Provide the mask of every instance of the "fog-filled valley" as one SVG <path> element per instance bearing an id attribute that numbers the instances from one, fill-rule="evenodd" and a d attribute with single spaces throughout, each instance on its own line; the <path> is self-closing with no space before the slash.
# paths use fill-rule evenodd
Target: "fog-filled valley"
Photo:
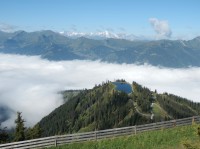
<path id="1" fill-rule="evenodd" d="M 75 89 L 93 88 L 95 85 L 108 80 L 113 81 L 116 79 L 122 78 L 129 82 L 135 81 L 153 90 L 157 90 L 159 93 L 168 92 L 200 103 L 199 95 L 200 77 L 200 68 L 196 67 L 175 69 L 175 68 L 162 68 L 149 65 L 121 64 L 115 64 L 96 61 L 83 60 L 63 61 L 56 62 L 42 59 L 38 56 L 24 56 L 18 55 L 0 54 L 0 108 L 5 112 L 1 112 L 0 118 L 6 115 L 6 120 L 4 119 L 3 125 L 9 127 L 14 126 L 14 121 L 16 118 L 16 112 L 18 111 L 22 112 L 27 126 L 32 126 L 38 122 L 43 117 L 49 114 L 53 110 L 64 102 L 60 93 L 62 90 Z"/>

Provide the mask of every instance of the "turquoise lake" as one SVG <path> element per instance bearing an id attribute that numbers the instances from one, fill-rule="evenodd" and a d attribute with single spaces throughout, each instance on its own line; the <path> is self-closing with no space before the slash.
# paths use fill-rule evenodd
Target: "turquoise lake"
<path id="1" fill-rule="evenodd" d="M 132 92 L 132 88 L 130 84 L 126 83 L 118 82 L 113 82 L 114 85 L 116 85 L 116 90 L 121 91 L 122 91 L 128 94 Z"/>

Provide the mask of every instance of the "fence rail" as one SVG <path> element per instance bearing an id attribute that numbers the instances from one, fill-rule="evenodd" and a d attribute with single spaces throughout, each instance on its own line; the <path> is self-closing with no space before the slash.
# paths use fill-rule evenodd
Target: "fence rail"
<path id="1" fill-rule="evenodd" d="M 0 148 L 5 149 L 15 149 L 19 148 L 21 149 L 40 148 L 44 148 L 52 146 L 57 146 L 69 143 L 80 142 L 82 142 L 92 140 L 96 140 L 114 137 L 126 135 L 134 135 L 147 131 L 157 130 L 167 128 L 171 128 L 177 126 L 191 125 L 193 121 L 197 123 L 200 123 L 200 116 L 194 116 L 192 117 L 174 120 L 160 122 L 147 124 L 143 125 L 134 126 L 126 127 L 111 129 L 97 131 L 82 133 L 80 133 L 65 135 L 56 136 L 48 137 L 37 139 L 30 140 L 17 142 L 12 143 L 2 144 L 1 143 Z"/>

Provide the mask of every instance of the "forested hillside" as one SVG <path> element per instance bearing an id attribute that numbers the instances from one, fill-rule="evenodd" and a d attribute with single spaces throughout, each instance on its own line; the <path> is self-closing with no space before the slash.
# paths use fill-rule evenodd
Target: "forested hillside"
<path id="1" fill-rule="evenodd" d="M 39 124 L 43 131 L 43 136 L 49 136 L 59 134 L 65 134 L 70 133 L 90 131 L 106 129 L 126 126 L 143 124 L 152 122 L 186 117 L 196 115 L 200 112 L 200 104 L 192 102 L 186 99 L 173 95 L 165 93 L 163 94 L 159 94 L 155 91 L 151 91 L 147 88 L 140 85 L 135 82 L 131 83 L 132 92 L 128 94 L 124 92 L 117 89 L 114 83 L 108 81 L 100 85 L 96 85 L 93 89 L 80 91 L 78 95 L 71 98 L 64 104 L 59 107 L 47 116 L 40 121 Z M 122 83 L 127 83 L 123 81 Z"/>

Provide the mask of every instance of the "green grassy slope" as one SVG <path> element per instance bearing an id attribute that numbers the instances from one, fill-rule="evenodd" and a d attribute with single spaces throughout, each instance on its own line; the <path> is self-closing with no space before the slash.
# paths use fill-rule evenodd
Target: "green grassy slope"
<path id="1" fill-rule="evenodd" d="M 53 147 L 50 149 L 186 149 L 184 148 L 193 149 L 200 149 L 200 138 L 197 134 L 197 129 L 198 125 L 194 124 L 196 125 L 188 126 L 176 127 L 174 128 L 155 131 L 152 131 L 139 134 L 135 136 L 128 136 L 109 139 L 106 139 L 98 141 L 92 141 L 81 143 L 68 144 L 63 146 L 57 147 Z"/>

